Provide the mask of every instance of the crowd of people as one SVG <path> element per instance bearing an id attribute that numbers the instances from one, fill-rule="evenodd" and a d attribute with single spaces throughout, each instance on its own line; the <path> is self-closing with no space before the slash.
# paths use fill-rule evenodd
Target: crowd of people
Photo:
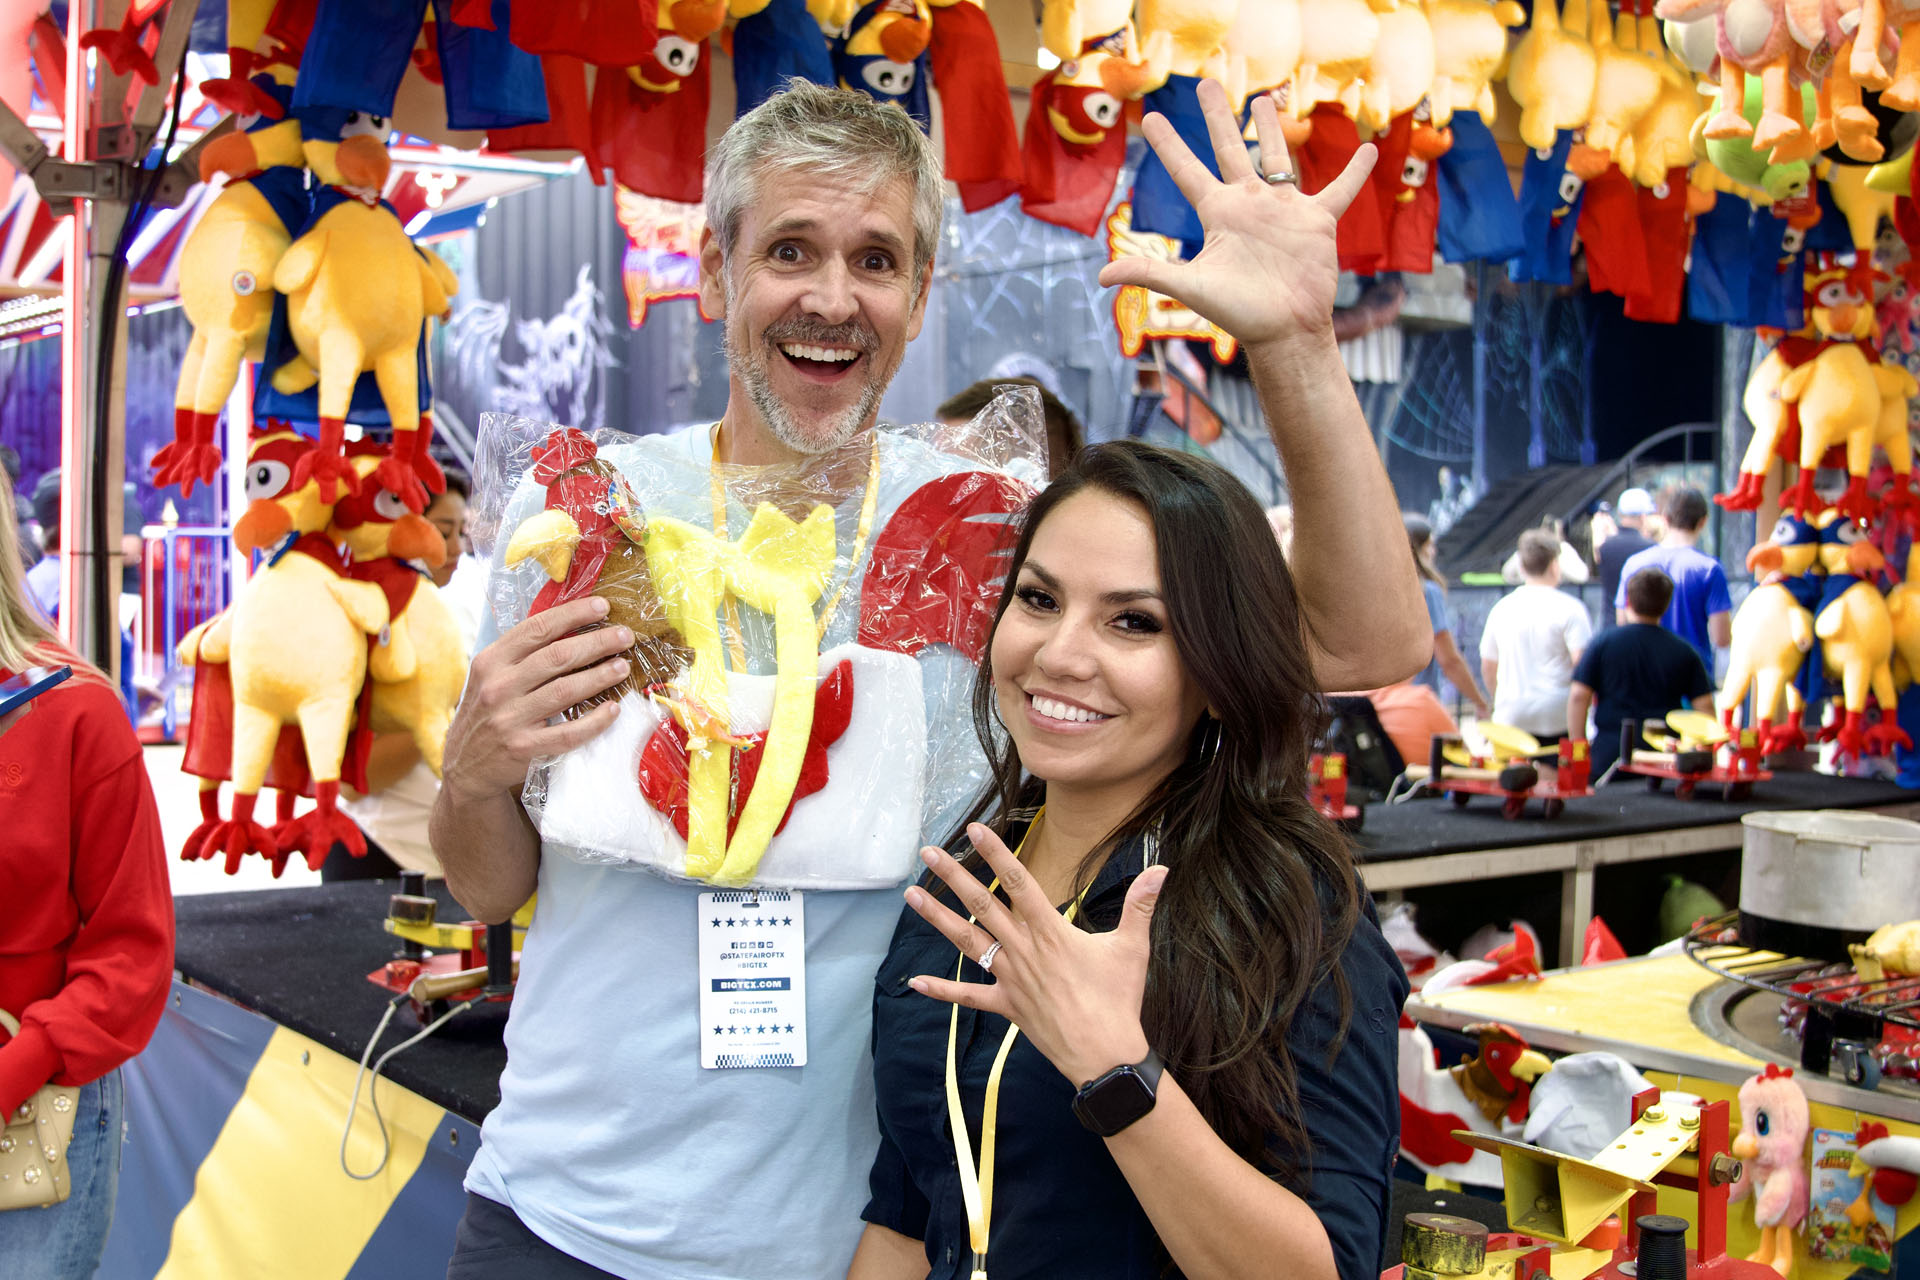
<path id="1" fill-rule="evenodd" d="M 1603 604 L 1598 618 L 1563 585 L 1588 583 L 1589 567 L 1557 530 L 1538 528 L 1524 532 L 1507 567 L 1518 586 L 1495 602 L 1481 626 L 1479 679 L 1458 656 L 1442 579 L 1434 566 L 1434 543 L 1430 522 L 1416 514 L 1403 517 L 1416 564 L 1423 576 L 1428 615 L 1434 634 L 1435 662 L 1415 680 L 1365 694 L 1404 762 L 1426 760 L 1432 734 L 1459 732 L 1459 724 L 1438 695 L 1442 675 L 1481 719 L 1525 730 L 1547 746 L 1567 736 L 1592 741 L 1591 770 L 1599 778 L 1619 757 L 1621 723 L 1655 720 L 1677 709 L 1713 710 L 1715 654 L 1731 642 L 1731 597 L 1722 565 L 1697 547 L 1710 508 L 1702 491 L 1676 484 L 1656 498 L 1643 488 L 1630 488 L 1594 519 L 1593 577 L 1600 586 Z"/>

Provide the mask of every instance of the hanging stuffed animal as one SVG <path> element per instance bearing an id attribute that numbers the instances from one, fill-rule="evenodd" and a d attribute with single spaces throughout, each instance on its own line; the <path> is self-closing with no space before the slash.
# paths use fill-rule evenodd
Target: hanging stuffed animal
<path id="1" fill-rule="evenodd" d="M 1871 361 L 1863 348 L 1872 328 L 1870 265 L 1862 270 L 1835 266 L 1816 272 L 1805 285 L 1812 303 L 1807 319 L 1825 344 L 1814 357 L 1784 374 L 1777 393 L 1782 403 L 1796 408 L 1800 429 L 1799 478 L 1781 497 L 1782 507 L 1807 518 L 1824 505 L 1814 490 L 1815 473 L 1830 447 L 1847 445 L 1851 480 L 1841 509 L 1852 517 L 1867 518 L 1866 465 L 1853 472 L 1856 459 L 1869 458 L 1880 418 L 1882 391 Z"/>
<path id="2" fill-rule="evenodd" d="M 200 92 L 208 100 L 236 115 L 272 114 L 271 107 L 287 108 L 288 100 L 265 91 L 253 76 L 276 63 L 290 67 L 297 66 L 299 51 L 277 49 L 278 42 L 268 34 L 279 0 L 226 0 L 227 76 L 201 81 Z"/>
<path id="3" fill-rule="evenodd" d="M 925 130 L 932 128 L 925 54 L 933 30 L 927 0 L 867 0 L 831 40 L 832 61 L 839 86 L 865 93 L 879 102 L 897 104 Z"/>
<path id="4" fill-rule="evenodd" d="M 1624 0 L 1616 23 L 1608 22 L 1606 0 L 1594 0 L 1590 36 L 1596 64 L 1594 95 L 1586 129 L 1586 144 L 1608 153 L 1623 172 L 1631 173 L 1637 164 L 1634 131 L 1659 100 L 1663 86 L 1664 45 L 1641 46 L 1639 28 L 1629 7 L 1632 0 Z"/>
<path id="5" fill-rule="evenodd" d="M 343 761 L 368 660 L 369 642 L 390 623 L 386 599 L 378 586 L 349 580 L 337 548 L 325 535 L 334 506 L 322 498 L 318 481 L 295 483 L 283 462 L 264 488 L 277 496 L 256 498 L 235 525 L 234 538 L 240 549 L 271 548 L 271 555 L 244 586 L 232 606 L 194 639 L 200 660 L 228 664 L 233 718 L 230 776 L 235 787 L 230 816 L 207 832 L 199 856 L 226 853 L 230 869 L 245 852 L 257 852 L 280 863 L 297 846 L 316 870 L 337 839 L 358 854 L 366 850 L 362 833 L 336 808 Z M 257 796 L 268 775 L 284 725 L 299 727 L 308 772 L 315 785 L 316 808 L 292 826 L 269 831 L 252 818 Z"/>
<path id="6" fill-rule="evenodd" d="M 1225 71 L 1222 81 L 1236 116 L 1245 119 L 1248 99 L 1258 93 L 1274 91 L 1294 76 L 1299 59 L 1302 36 L 1301 0 L 1242 0 L 1224 40 Z"/>
<path id="7" fill-rule="evenodd" d="M 1787 26 L 1797 45 L 1794 77 L 1810 79 L 1816 83 L 1818 111 L 1811 135 L 1813 147 L 1823 150 L 1838 145 L 1847 156 L 1868 163 L 1880 160 L 1886 152 L 1877 137 L 1878 125 L 1873 113 L 1863 105 L 1861 89 L 1850 69 L 1855 44 L 1854 25 L 1860 21 L 1860 0 L 1783 0 Z"/>
<path id="8" fill-rule="evenodd" d="M 1664 20 L 1683 22 L 1713 16 L 1720 66 L 1721 106 L 1706 126 L 1706 136 L 1715 139 L 1750 136 L 1757 151 L 1770 152 L 1775 162 L 1807 158 L 1814 154 L 1812 135 L 1796 111 L 1790 78 L 1795 46 L 1780 0 L 1659 0 L 1655 13 Z M 1745 102 L 1747 77 L 1758 77 L 1762 83 L 1763 110 L 1757 124 L 1751 124 L 1734 106 Z"/>
<path id="9" fill-rule="evenodd" d="M 1862 3 L 1859 12 L 1860 23 L 1852 46 L 1850 70 L 1854 79 L 1864 89 L 1881 91 L 1880 101 L 1888 107 L 1907 112 L 1920 110 L 1920 5 L 1910 0 L 1883 0 L 1879 3 Z M 1898 54 L 1895 70 L 1889 75 L 1881 56 L 1889 30 L 1898 30 Z"/>
<path id="10" fill-rule="evenodd" d="M 1262 0 L 1138 0 L 1136 19 L 1141 38 L 1143 52 L 1148 61 L 1172 74 L 1223 80 L 1227 73 L 1226 39 L 1243 4 L 1265 10 Z"/>
<path id="11" fill-rule="evenodd" d="M 1322 102 L 1338 102 L 1350 118 L 1358 109 L 1362 78 L 1370 69 L 1373 50 L 1380 36 L 1380 19 L 1368 0 L 1300 0 L 1301 38 L 1298 67 L 1286 102 L 1295 121 L 1307 119 Z"/>
<path id="12" fill-rule="evenodd" d="M 1796 1260 L 1794 1234 L 1807 1211 L 1808 1183 L 1805 1148 L 1811 1125 L 1807 1099 L 1792 1078 L 1793 1070 L 1768 1063 L 1763 1072 L 1746 1080 L 1737 1091 L 1742 1125 L 1732 1144 L 1733 1154 L 1745 1164 L 1741 1175 L 1732 1186 L 1730 1200 L 1754 1199 L 1754 1220 L 1761 1232 L 1759 1248 L 1746 1260 L 1772 1266 L 1781 1276 L 1789 1276 Z"/>
<path id="13" fill-rule="evenodd" d="M 241 120 L 241 129 L 210 142 L 199 157 L 202 182 L 224 174 L 229 183 L 208 207 L 181 248 L 179 273 L 182 307 L 194 329 L 175 388 L 174 441 L 158 450 L 151 465 L 156 486 L 177 485 L 189 497 L 196 482 L 212 484 L 222 463 L 214 438 L 219 415 L 238 378 L 241 362 L 262 360 L 274 306 L 273 275 L 294 234 L 306 225 L 310 210 L 299 122 L 287 113 L 291 85 L 263 72 L 252 87 L 274 107 L 274 113 Z"/>
<path id="14" fill-rule="evenodd" d="M 705 42 L 724 22 L 724 0 L 680 0 L 660 7 L 655 48 L 643 61 L 620 74 L 605 69 L 596 77 L 591 113 L 595 153 L 622 186 L 649 197 L 691 204 L 703 199 L 704 157 L 712 65 Z"/>
<path id="15" fill-rule="evenodd" d="M 350 560 L 346 575 L 355 581 L 377 585 L 384 593 L 391 623 L 368 657 L 367 680 L 371 686 L 369 729 L 374 733 L 408 733 L 434 775 L 440 775 L 446 731 L 466 678 L 468 658 L 459 627 L 427 571 L 443 562 L 448 550 L 438 531 L 421 516 L 410 512 L 397 494 L 365 483 L 358 493 L 342 499 L 333 510 L 327 536 L 346 547 Z"/>
<path id="16" fill-rule="evenodd" d="M 1641 10 L 1638 20 L 1640 50 L 1653 50 L 1662 85 L 1653 105 L 1634 128 L 1632 176 L 1637 185 L 1649 189 L 1670 181 L 1669 171 L 1688 166 L 1693 162 L 1692 124 L 1700 113 L 1700 99 L 1693 74 L 1669 53 L 1660 37 L 1659 23 L 1652 15 L 1651 0 L 1639 0 Z"/>
<path id="17" fill-rule="evenodd" d="M 1587 123 L 1593 104 L 1597 67 L 1589 33 L 1589 0 L 1568 0 L 1562 13 L 1551 0 L 1539 0 L 1534 7 L 1532 25 L 1514 48 L 1507 78 L 1508 91 L 1523 110 L 1518 127 L 1521 139 L 1537 153 L 1554 149 L 1559 131 L 1580 129 Z M 1592 0 L 1604 8 L 1605 0 Z"/>
<path id="18" fill-rule="evenodd" d="M 1815 635 L 1820 642 L 1825 676 L 1841 683 L 1842 707 L 1820 739 L 1837 742 L 1840 755 L 1858 757 L 1914 745 L 1893 720 L 1897 710 L 1891 667 L 1893 648 L 1892 625 L 1887 603 L 1873 579 L 1885 566 L 1886 560 L 1855 522 L 1830 509 L 1814 522 L 1821 534 L 1820 557 L 1827 570 L 1814 620 Z M 1871 728 L 1865 727 L 1865 706 L 1870 693 L 1877 701 L 1883 718 Z"/>
<path id="19" fill-rule="evenodd" d="M 116 75 L 134 77 L 151 85 L 158 85 L 158 72 L 152 57 L 152 47 L 157 45 L 157 34 L 150 26 L 166 7 L 167 0 L 134 0 L 127 5 L 120 27 L 114 28 L 98 28 L 85 32 L 80 39 L 80 49 L 97 52 L 110 65 Z"/>
<path id="20" fill-rule="evenodd" d="M 1715 138 L 1707 126 L 1720 113 L 1718 96 L 1709 110 L 1698 117 L 1692 129 L 1693 153 L 1739 185 L 1735 193 L 1764 204 L 1791 197 L 1807 190 L 1812 174 L 1811 167 L 1805 159 L 1778 162 L 1752 143 L 1751 133 Z M 1758 121 L 1763 111 L 1762 91 L 1756 80 L 1748 79 L 1744 87 L 1743 119 Z M 1811 125 L 1815 106 L 1811 87 L 1801 88 L 1802 122 Z"/>
<path id="21" fill-rule="evenodd" d="M 1130 22 L 1039 79 L 1032 89 L 1023 144 L 1024 179 L 1020 194 L 1025 214 L 1091 236 L 1096 233 L 1113 194 L 1126 146 L 1125 102 L 1144 93 L 1155 73 L 1141 58 Z"/>
<path id="22" fill-rule="evenodd" d="M 1497 110 L 1491 84 L 1508 55 L 1508 29 L 1525 24 L 1527 12 L 1514 0 L 1425 0 L 1425 9 L 1435 46 L 1435 71 L 1429 95 L 1432 125 L 1437 128 L 1448 128 L 1455 111 L 1475 111 L 1491 127 Z"/>
<path id="23" fill-rule="evenodd" d="M 779 89 L 790 77 L 830 86 L 835 80 L 827 37 L 804 0 L 727 0 L 728 12 L 733 21 L 730 45 L 736 91 L 736 116 L 745 114 Z"/>
<path id="24" fill-rule="evenodd" d="M 930 0 L 932 28 L 928 66 L 943 109 L 946 176 L 957 184 L 963 208 L 970 213 L 999 202 L 1019 189 L 1022 173 L 1019 133 L 1014 118 L 997 39 L 982 0 Z"/>
<path id="25" fill-rule="evenodd" d="M 1423 8 L 1410 2 L 1378 15 L 1378 32 L 1362 87 L 1356 119 L 1363 127 L 1376 134 L 1385 132 L 1394 119 L 1409 112 L 1429 94 L 1436 74 L 1436 47 L 1433 32 Z"/>
<path id="26" fill-rule="evenodd" d="M 271 368 L 271 388 L 283 394 L 299 394 L 317 385 L 320 448 L 304 459 L 294 481 L 317 478 L 329 503 L 360 485 L 343 452 L 344 428 L 361 374 L 372 373 L 393 435 L 392 450 L 375 471 L 375 483 L 400 494 L 411 510 L 423 510 L 430 492 L 442 491 L 445 480 L 428 452 L 421 416 L 426 391 L 421 374 L 427 317 L 445 317 L 459 282 L 434 252 L 412 244 L 392 208 L 379 198 L 391 164 L 384 144 L 386 121 L 352 112 L 303 112 L 308 164 L 324 185 L 316 194 L 311 222 L 278 262 L 272 284 L 285 298 L 286 331 L 298 355 Z"/>
<path id="27" fill-rule="evenodd" d="M 1751 691 L 1755 701 L 1751 725 L 1757 730 L 1762 750 L 1771 753 L 1805 747 L 1805 734 L 1800 728 L 1804 703 L 1796 686 L 1802 666 L 1815 646 L 1813 611 L 1819 604 L 1823 567 L 1818 560 L 1820 533 L 1810 522 L 1782 515 L 1767 542 L 1755 546 L 1747 555 L 1747 565 L 1757 582 L 1732 618 L 1729 666 L 1716 701 L 1729 732 L 1736 728 L 1735 715 Z M 1784 698 L 1787 715 L 1777 728 Z"/>

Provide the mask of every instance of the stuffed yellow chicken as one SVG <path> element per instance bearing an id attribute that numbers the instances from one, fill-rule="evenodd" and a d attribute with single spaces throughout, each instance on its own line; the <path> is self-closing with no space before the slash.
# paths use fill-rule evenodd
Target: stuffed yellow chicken
<path id="1" fill-rule="evenodd" d="M 1623 5 L 1616 22 L 1609 22 L 1605 0 L 1597 0 L 1591 11 L 1590 39 L 1596 63 L 1595 89 L 1586 130 L 1586 145 L 1607 152 L 1622 170 L 1631 174 L 1636 166 L 1635 130 L 1659 101 L 1665 81 L 1663 74 L 1664 48 L 1659 42 L 1642 47 L 1638 25 L 1627 5 Z"/>
<path id="2" fill-rule="evenodd" d="M 291 70 L 283 79 L 263 72 L 252 87 L 277 112 L 240 118 L 241 129 L 214 139 L 200 154 L 200 172 L 203 183 L 224 175 L 229 183 L 211 203 L 182 246 L 179 269 L 181 305 L 194 331 L 176 382 L 174 440 L 156 453 L 152 466 L 156 486 L 177 485 L 189 497 L 196 483 L 211 483 L 219 471 L 222 456 L 214 438 L 219 415 L 236 382 L 241 362 L 262 360 L 274 302 L 273 278 L 278 262 L 309 216 L 300 123 L 287 113 L 291 98 Z"/>
<path id="3" fill-rule="evenodd" d="M 1824 505 L 1814 489 L 1815 473 L 1829 447 L 1845 445 L 1851 458 L 1870 452 L 1881 417 L 1882 393 L 1873 362 L 1863 350 L 1863 341 L 1870 336 L 1874 320 L 1870 284 L 1863 284 L 1860 269 L 1834 266 L 1809 273 L 1807 287 L 1811 302 L 1808 319 L 1824 342 L 1816 356 L 1784 374 L 1777 393 L 1782 404 L 1796 406 L 1800 425 L 1799 474 L 1795 484 L 1781 495 L 1782 506 L 1808 518 Z M 1865 467 L 1858 474 L 1858 493 L 1850 484 L 1847 504 L 1850 508 L 1865 500 Z"/>
<path id="4" fill-rule="evenodd" d="M 1894 643 L 1893 672 L 1896 687 L 1904 688 L 1920 678 L 1920 579 L 1915 576 L 1920 570 L 1920 540 L 1910 547 L 1905 578 L 1888 591 L 1886 596 Z"/>
<path id="5" fill-rule="evenodd" d="M 1394 118 L 1411 110 L 1430 92 L 1436 69 L 1436 52 L 1432 29 L 1423 8 L 1410 2 L 1378 15 L 1379 32 L 1361 88 L 1359 110 L 1356 118 L 1363 127 L 1376 133 L 1384 132 Z"/>
<path id="6" fill-rule="evenodd" d="M 1885 567 L 1885 559 L 1857 523 L 1830 509 L 1814 522 L 1821 534 L 1820 557 L 1827 570 L 1813 624 L 1827 678 L 1840 682 L 1842 707 L 1821 738 L 1838 742 L 1840 755 L 1856 757 L 1889 750 L 1896 745 L 1912 748 L 1911 740 L 1893 721 L 1896 705 L 1891 663 L 1894 647 L 1890 607 L 1872 577 Z M 1883 714 L 1880 722 L 1869 729 L 1865 724 L 1865 703 L 1871 693 Z"/>
<path id="7" fill-rule="evenodd" d="M 1496 117 L 1496 104 L 1491 84 L 1508 54 L 1508 29 L 1524 24 L 1527 14 L 1517 0 L 1425 0 L 1424 7 L 1433 38 L 1435 51 L 1435 72 L 1429 96 L 1432 126 L 1444 130 L 1455 111 L 1474 110 L 1491 127 Z"/>
<path id="8" fill-rule="evenodd" d="M 440 565 L 448 551 L 440 534 L 423 516 L 408 511 L 398 495 L 364 482 L 359 492 L 342 499 L 334 508 L 327 536 L 346 547 L 351 558 L 348 574 L 354 581 L 375 585 L 385 594 L 390 626 L 370 655 L 367 675 L 372 684 L 369 727 L 374 733 L 408 733 L 433 773 L 440 774 L 447 727 L 465 682 L 468 660 L 459 627 L 427 570 Z M 355 458 L 363 479 L 373 473 L 378 459 Z"/>
<path id="9" fill-rule="evenodd" d="M 1589 33 L 1590 13 L 1588 0 L 1568 0 L 1562 13 L 1552 0 L 1536 0 L 1531 26 L 1513 50 L 1507 81 L 1509 92 L 1522 109 L 1518 130 L 1526 145 L 1539 151 L 1554 148 L 1558 131 L 1584 128 L 1592 110 L 1598 69 Z M 1597 0 L 1604 12 L 1605 0 Z"/>
<path id="10" fill-rule="evenodd" d="M 1136 15 L 1143 53 L 1148 61 L 1172 74 L 1224 79 L 1227 73 L 1226 41 L 1242 6 L 1264 11 L 1268 6 L 1267 0 L 1138 0 Z"/>
<path id="11" fill-rule="evenodd" d="M 1242 0 L 1225 38 L 1225 62 L 1223 82 L 1237 116 L 1244 113 L 1247 100 L 1256 93 L 1275 90 L 1294 76 L 1301 50 L 1301 0 Z"/>
<path id="12" fill-rule="evenodd" d="M 1123 30 L 1130 32 L 1138 48 L 1138 34 L 1133 23 L 1133 0 L 1044 0 L 1041 21 L 1041 46 L 1065 63 L 1079 58 L 1090 42 Z M 1163 78 L 1166 68 L 1159 68 L 1159 73 Z"/>
<path id="13" fill-rule="evenodd" d="M 344 426 L 357 382 L 363 373 L 373 373 L 393 434 L 392 449 L 371 477 L 379 486 L 399 493 L 411 511 L 423 510 L 429 493 L 445 487 L 421 429 L 421 354 L 426 318 L 445 315 L 459 284 L 435 253 L 412 244 L 394 211 L 379 198 L 391 165 L 385 146 L 387 121 L 361 113 L 323 109 L 301 112 L 308 165 L 325 186 L 316 194 L 312 222 L 281 258 L 272 278 L 275 289 L 286 296 L 287 327 L 300 357 L 272 371 L 273 387 L 284 393 L 300 392 L 318 383 L 320 442 L 295 479 L 316 478 L 327 502 L 358 488 L 359 477 L 344 455 Z"/>
<path id="14" fill-rule="evenodd" d="M 1303 121 L 1321 102 L 1338 102 L 1350 116 L 1358 114 L 1362 78 L 1370 71 L 1372 54 L 1380 32 L 1379 17 L 1367 0 L 1300 0 L 1301 42 L 1297 73 L 1287 103 L 1291 117 Z"/>
<path id="15" fill-rule="evenodd" d="M 1814 644 L 1813 615 L 1820 593 L 1819 532 L 1810 522 L 1783 515 L 1768 541 L 1750 550 L 1746 563 L 1757 582 L 1733 617 L 1728 670 L 1716 702 L 1729 731 L 1735 728 L 1735 714 L 1751 691 L 1755 700 L 1753 724 L 1763 750 L 1773 752 L 1805 746 L 1804 732 L 1799 729 L 1803 700 L 1795 682 Z M 1784 699 L 1787 718 L 1777 725 Z"/>
<path id="16" fill-rule="evenodd" d="M 317 480 L 294 484 L 286 461 L 259 461 L 265 495 L 254 499 L 235 525 L 233 538 L 242 555 L 258 549 L 270 554 L 237 595 L 234 605 L 192 639 L 198 660 L 227 664 L 232 690 L 231 777 L 235 790 L 229 819 L 211 825 L 200 853 L 208 857 L 225 851 L 231 868 L 245 852 L 258 852 L 279 864 L 297 846 L 316 869 L 337 840 L 356 853 L 365 853 L 364 836 L 337 807 L 341 767 L 368 661 L 369 641 L 390 623 L 385 594 L 376 585 L 350 580 L 338 549 L 325 535 L 335 506 L 321 497 Z M 291 824 L 269 831 L 252 817 L 283 726 L 299 727 L 317 808 Z M 256 459 L 270 446 L 290 445 L 304 453 L 310 445 L 289 432 L 264 434 L 255 441 Z"/>
<path id="17" fill-rule="evenodd" d="M 1701 96 L 1693 73 L 1664 45 L 1658 20 L 1648 11 L 1637 20 L 1640 50 L 1654 50 L 1661 81 L 1660 91 L 1653 105 L 1634 127 L 1632 136 L 1634 157 L 1630 175 L 1638 186 L 1651 189 L 1666 181 L 1669 171 L 1693 162 L 1692 127 L 1701 110 Z"/>

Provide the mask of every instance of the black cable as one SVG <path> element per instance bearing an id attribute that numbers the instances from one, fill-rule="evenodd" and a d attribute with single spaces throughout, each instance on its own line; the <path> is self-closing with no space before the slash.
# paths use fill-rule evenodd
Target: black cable
<path id="1" fill-rule="evenodd" d="M 175 78 L 168 131 L 156 164 L 141 170 L 147 175 L 121 226 L 107 270 L 103 308 L 93 321 L 106 325 L 99 344 L 93 404 L 93 438 L 102 445 L 106 441 L 115 347 L 124 310 L 127 258 L 133 237 L 149 211 L 169 165 L 169 157 L 177 136 L 186 81 L 186 61 L 183 53 Z M 99 607 L 93 620 L 94 650 L 103 669 L 110 670 L 119 646 L 118 591 L 112 580 L 107 515 L 110 477 L 97 458 L 90 483 L 94 556 L 88 567 L 91 592 Z"/>

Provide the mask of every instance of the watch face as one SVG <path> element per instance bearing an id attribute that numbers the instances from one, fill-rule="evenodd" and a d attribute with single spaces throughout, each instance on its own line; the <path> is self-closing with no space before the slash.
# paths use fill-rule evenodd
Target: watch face
<path id="1" fill-rule="evenodd" d="M 1152 1088 L 1134 1067 L 1128 1066 L 1117 1069 L 1093 1084 L 1076 1097 L 1074 1106 L 1083 1122 L 1096 1133 L 1107 1136 L 1117 1133 L 1147 1114 L 1154 1107 L 1155 1096 Z"/>

